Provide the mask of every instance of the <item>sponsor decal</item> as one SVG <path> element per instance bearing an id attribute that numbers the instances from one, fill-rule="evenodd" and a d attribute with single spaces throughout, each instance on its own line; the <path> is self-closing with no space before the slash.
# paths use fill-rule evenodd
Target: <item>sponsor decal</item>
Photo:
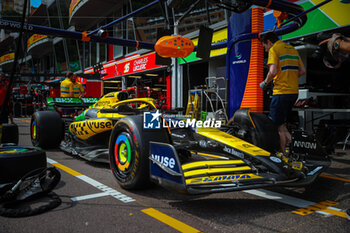
<path id="1" fill-rule="evenodd" d="M 239 60 L 237 60 L 232 62 L 233 66 L 235 64 L 243 64 L 247 62 L 247 60 L 243 59 L 245 60 L 241 60 L 242 58 L 242 54 L 238 52 L 235 54 L 235 58 Z"/>
<path id="2" fill-rule="evenodd" d="M 13 53 L 9 53 L 7 54 L 6 54 L 0 57 L 0 64 L 5 62 L 8 61 L 14 60 L 15 54 Z"/>
<path id="3" fill-rule="evenodd" d="M 252 177 L 251 175 L 245 174 L 240 174 L 236 175 L 231 175 L 213 176 L 210 177 L 192 179 L 190 182 L 191 184 L 198 183 L 204 183 L 221 182 L 229 181 L 242 180 L 256 178 L 260 178 L 258 177 Z"/>
<path id="4" fill-rule="evenodd" d="M 81 139 L 85 140 L 86 139 L 96 134 L 104 132 L 112 129 L 113 127 L 112 121 L 108 120 L 109 121 L 104 121 L 95 120 L 91 121 L 72 122 L 69 127 L 70 132 L 74 134 Z"/>
<path id="5" fill-rule="evenodd" d="M 299 170 L 301 170 L 303 165 L 302 162 L 293 161 L 291 164 L 292 169 Z"/>
<path id="6" fill-rule="evenodd" d="M 172 133 L 171 135 L 179 138 L 183 138 L 182 139 L 186 137 L 186 135 L 184 134 L 178 134 Z"/>
<path id="7" fill-rule="evenodd" d="M 155 53 L 151 53 L 151 54 L 136 58 L 135 59 L 123 62 L 117 64 L 117 68 L 116 73 L 117 71 L 118 75 L 130 74 L 134 73 L 148 70 L 160 67 L 163 67 L 155 64 Z"/>
<path id="8" fill-rule="evenodd" d="M 244 158 L 244 154 L 241 152 L 237 151 L 234 149 L 230 147 L 225 146 L 223 150 L 228 153 L 236 156 L 242 158 Z"/>
<path id="9" fill-rule="evenodd" d="M 130 69 L 130 63 L 126 63 L 124 67 L 124 73 L 128 73 Z"/>
<path id="10" fill-rule="evenodd" d="M 272 157 L 271 155 L 270 160 L 276 163 L 281 163 L 282 162 L 281 159 L 273 156 Z"/>
<path id="11" fill-rule="evenodd" d="M 238 64 L 243 64 L 247 62 L 247 60 L 243 59 L 245 60 L 241 60 L 233 61 L 232 63 L 233 65 Z"/>
<path id="12" fill-rule="evenodd" d="M 166 167 L 173 169 L 175 168 L 175 165 L 176 163 L 174 158 L 170 158 L 166 156 L 151 154 L 151 157 L 156 160 L 162 164 Z"/>
<path id="13" fill-rule="evenodd" d="M 35 34 L 31 36 L 27 41 L 27 48 L 28 48 L 32 45 L 41 40 L 47 38 L 47 36 L 45 35 Z"/>
<path id="14" fill-rule="evenodd" d="M 74 102 L 73 98 L 55 98 L 55 100 L 54 101 L 58 103 L 74 103 Z"/>
<path id="15" fill-rule="evenodd" d="M 95 106 L 98 107 L 99 106 L 103 106 L 108 105 L 112 102 L 108 101 L 100 101 L 98 102 L 97 102 Z"/>
<path id="16" fill-rule="evenodd" d="M 13 22 L 8 22 L 0 20 L 0 26 L 15 28 L 20 29 L 21 27 L 21 23 Z M 23 26 L 24 31 L 25 30 L 32 30 L 34 29 L 33 26 L 32 26 L 25 24 Z"/>
<path id="17" fill-rule="evenodd" d="M 69 7 L 69 16 L 71 17 L 73 10 L 75 10 L 75 8 L 81 0 L 72 0 Z"/>
<path id="18" fill-rule="evenodd" d="M 95 103 L 100 99 L 96 98 L 82 98 L 83 102 L 86 103 Z"/>
<path id="19" fill-rule="evenodd" d="M 315 142 L 311 143 L 313 142 L 298 141 L 294 141 L 294 142 L 293 146 L 296 147 L 310 149 L 316 149 L 317 145 L 317 143 Z"/>
<path id="20" fill-rule="evenodd" d="M 146 66 L 148 63 L 148 57 L 144 57 L 140 59 L 136 59 L 134 62 L 133 67 L 133 72 L 135 72 L 147 69 L 147 66 Z"/>
<path id="21" fill-rule="evenodd" d="M 89 121 L 88 120 L 87 125 L 90 129 L 97 129 L 112 128 L 112 122 L 108 121 L 109 122 L 99 121 Z"/>

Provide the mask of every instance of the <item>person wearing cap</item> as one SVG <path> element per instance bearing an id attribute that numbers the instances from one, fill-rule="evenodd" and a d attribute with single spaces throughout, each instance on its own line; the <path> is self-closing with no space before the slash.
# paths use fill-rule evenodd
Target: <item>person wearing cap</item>
<path id="1" fill-rule="evenodd" d="M 297 51 L 294 47 L 281 41 L 274 32 L 269 32 L 262 36 L 261 42 L 266 52 L 268 52 L 268 60 L 269 70 L 265 79 L 260 83 L 260 87 L 264 90 L 268 83 L 273 82 L 274 83 L 273 94 L 270 106 L 270 111 L 269 116 L 276 125 L 277 125 L 280 138 L 281 153 L 286 154 L 286 145 L 291 142 L 291 136 L 286 126 L 287 118 L 290 113 L 292 108 L 298 97 L 299 89 L 299 85 L 298 78 L 306 73 L 305 68 Z"/>

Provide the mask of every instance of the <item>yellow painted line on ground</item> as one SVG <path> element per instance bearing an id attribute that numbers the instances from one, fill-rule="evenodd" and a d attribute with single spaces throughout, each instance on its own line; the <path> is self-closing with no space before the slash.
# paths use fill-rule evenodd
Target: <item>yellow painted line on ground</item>
<path id="1" fill-rule="evenodd" d="M 323 211 L 327 208 L 334 205 L 339 204 L 338 202 L 328 201 L 324 201 L 323 202 L 317 203 L 307 206 L 303 208 L 298 209 L 294 211 L 292 211 L 293 213 L 301 215 L 307 215 L 313 213 L 317 211 Z"/>
<path id="2" fill-rule="evenodd" d="M 17 118 L 14 119 L 16 120 L 20 120 L 18 121 L 26 122 L 30 123 L 32 121 L 23 119 Z"/>
<path id="3" fill-rule="evenodd" d="M 347 218 L 346 213 L 341 211 L 335 210 L 330 208 L 326 208 L 326 209 L 321 210 L 324 212 L 325 212 L 341 217 L 348 219 Z"/>
<path id="4" fill-rule="evenodd" d="M 348 179 L 336 177 L 322 174 L 318 176 L 321 177 L 331 179 L 338 180 L 346 182 L 349 182 L 350 184 L 350 180 Z"/>
<path id="5" fill-rule="evenodd" d="M 81 176 L 82 174 L 73 170 L 70 168 L 63 165 L 59 163 L 50 163 L 54 166 L 61 169 L 62 170 L 74 176 Z"/>
<path id="6" fill-rule="evenodd" d="M 168 225 L 181 232 L 192 233 L 197 233 L 202 232 L 192 227 L 173 218 L 152 208 L 151 208 L 140 210 L 144 213 Z M 75 171 L 70 168 L 63 165 L 53 160 L 49 159 L 47 159 L 50 164 L 74 176 L 81 176 L 85 177 L 83 180 L 89 183 L 98 188 L 102 189 L 102 191 L 106 192 L 106 188 L 100 187 L 104 186 L 98 182 L 88 178 L 83 175 L 80 173 Z M 135 200 L 131 198 L 124 195 L 123 194 L 123 198 L 128 200 L 125 202 L 135 201 Z M 118 191 L 118 195 L 116 195 L 117 200 L 121 195 Z M 108 195 L 112 194 L 111 190 Z"/>
<path id="7" fill-rule="evenodd" d="M 323 210 L 322 211 L 324 212 L 335 215 L 339 217 L 346 218 L 347 220 L 346 213 L 342 211 L 341 211 L 328 208 Z"/>
<path id="8" fill-rule="evenodd" d="M 338 202 L 328 201 L 329 200 L 322 202 L 318 203 L 302 208 L 292 211 L 293 213 L 301 215 L 307 215 L 313 213 L 317 211 L 321 211 L 327 213 L 340 217 L 347 218 L 345 212 L 335 209 L 337 208 L 330 207 L 337 204 L 339 204 Z"/>
<path id="9" fill-rule="evenodd" d="M 146 209 L 140 210 L 144 213 L 162 222 L 179 231 L 180 232 L 193 233 L 197 233 L 202 232 L 192 227 L 173 218 L 157 210 L 152 208 L 150 208 Z"/>

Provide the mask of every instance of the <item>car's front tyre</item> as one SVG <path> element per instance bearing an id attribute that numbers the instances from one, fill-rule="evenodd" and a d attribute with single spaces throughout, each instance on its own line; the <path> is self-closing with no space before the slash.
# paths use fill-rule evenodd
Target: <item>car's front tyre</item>
<path id="1" fill-rule="evenodd" d="M 118 121 L 111 133 L 109 145 L 109 153 L 110 165 L 112 172 L 120 186 L 126 189 L 139 189 L 148 187 L 150 185 L 149 162 L 149 141 L 165 142 L 169 142 L 169 137 L 166 131 L 162 129 L 156 130 L 144 130 L 143 127 L 142 116 L 131 116 L 130 117 L 126 117 Z"/>

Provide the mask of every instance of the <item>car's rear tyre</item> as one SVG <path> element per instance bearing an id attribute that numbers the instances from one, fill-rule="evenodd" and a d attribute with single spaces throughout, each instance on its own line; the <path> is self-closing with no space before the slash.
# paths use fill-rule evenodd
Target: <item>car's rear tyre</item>
<path id="1" fill-rule="evenodd" d="M 45 168 L 47 165 L 46 156 L 45 152 L 38 148 L 26 146 L 5 146 L 0 148 L 0 184 L 10 183 L 12 182 L 16 182 L 22 177 L 29 172 L 39 168 Z"/>
<path id="2" fill-rule="evenodd" d="M 2 129 L 1 144 L 9 143 L 13 143 L 17 145 L 19 140 L 19 136 L 18 127 L 16 124 L 8 124 L 4 123 L 3 125 L 2 123 Z"/>
<path id="3" fill-rule="evenodd" d="M 118 121 L 111 133 L 109 147 L 110 166 L 113 173 L 121 187 L 125 189 L 140 189 L 148 187 L 150 185 L 149 162 L 149 142 L 153 141 L 169 143 L 169 136 L 164 129 L 152 130 L 144 130 L 143 127 L 142 116 L 129 116 Z"/>
<path id="4" fill-rule="evenodd" d="M 31 120 L 30 132 L 31 136 L 31 140 L 33 145 L 47 149 L 52 148 L 57 148 L 62 140 L 64 136 L 64 124 L 60 116 L 57 112 L 47 111 L 38 111 L 33 114 Z"/>

